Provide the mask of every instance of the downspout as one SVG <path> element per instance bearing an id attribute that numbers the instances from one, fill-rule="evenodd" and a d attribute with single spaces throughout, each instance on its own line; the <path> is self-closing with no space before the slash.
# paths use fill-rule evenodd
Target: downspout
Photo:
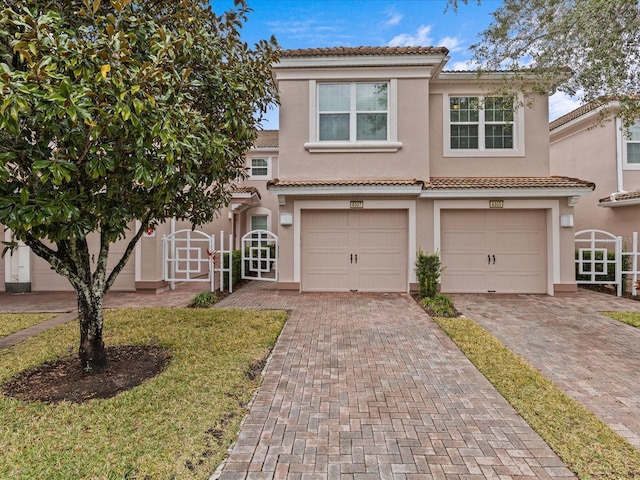
<path id="1" fill-rule="evenodd" d="M 628 192 L 624 190 L 623 181 L 623 158 L 624 138 L 624 134 L 620 117 L 616 117 L 616 135 L 617 139 L 616 146 L 617 144 L 616 153 L 616 165 L 617 187 L 617 192 L 610 195 L 611 201 L 616 201 L 617 196 L 628 193 Z"/>

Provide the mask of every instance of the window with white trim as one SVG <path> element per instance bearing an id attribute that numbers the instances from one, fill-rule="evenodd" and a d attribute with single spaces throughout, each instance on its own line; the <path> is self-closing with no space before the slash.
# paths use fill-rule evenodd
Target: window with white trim
<path id="1" fill-rule="evenodd" d="M 250 158 L 250 178 L 255 179 L 268 179 L 270 176 L 270 158 Z"/>
<path id="2" fill-rule="evenodd" d="M 251 231 L 258 230 L 267 230 L 268 232 L 269 220 L 268 215 L 250 215 L 250 223 Z M 255 247 L 258 246 L 264 246 L 259 244 L 260 235 L 254 232 L 251 236 L 252 240 L 251 245 Z"/>
<path id="3" fill-rule="evenodd" d="M 629 169 L 640 169 L 640 121 L 636 121 L 628 130 L 628 134 L 625 138 L 624 136 L 625 144 L 623 151 L 625 167 Z"/>
<path id="4" fill-rule="evenodd" d="M 251 215 L 250 220 L 250 224 L 251 230 L 268 230 L 268 215 Z"/>
<path id="5" fill-rule="evenodd" d="M 318 114 L 318 141 L 323 142 L 389 141 L 389 87 L 387 82 L 352 82 L 350 83 L 320 83 L 317 88 Z"/>
<path id="6" fill-rule="evenodd" d="M 445 105 L 445 121 L 447 125 L 444 131 L 444 144 L 445 156 L 481 156 L 485 155 L 500 156 L 522 156 L 524 152 L 523 138 L 524 134 L 521 107 L 516 108 L 515 99 L 507 96 L 474 96 L 452 95 L 447 98 Z"/>

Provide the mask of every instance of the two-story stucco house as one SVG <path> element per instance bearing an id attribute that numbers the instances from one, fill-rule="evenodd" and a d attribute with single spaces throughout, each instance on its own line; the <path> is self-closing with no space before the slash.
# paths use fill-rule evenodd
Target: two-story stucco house
<path id="1" fill-rule="evenodd" d="M 561 175 L 579 172 L 582 177 L 595 180 L 597 185 L 595 191 L 585 196 L 575 208 L 575 231 L 591 229 L 603 230 L 628 239 L 634 231 L 640 233 L 640 121 L 636 123 L 626 134 L 620 119 L 615 115 L 619 107 L 616 102 L 591 102 L 551 122 L 550 127 L 550 147 L 551 173 Z"/>
<path id="2" fill-rule="evenodd" d="M 279 236 L 278 288 L 299 291 L 355 291 L 406 292 L 417 288 L 414 265 L 418 251 L 439 252 L 444 266 L 440 289 L 445 292 L 480 292 L 561 294 L 575 292 L 573 214 L 578 197 L 592 193 L 593 183 L 573 178 L 575 169 L 564 176 L 552 176 L 549 155 L 548 99 L 542 95 L 532 104 L 490 93 L 506 73 L 479 76 L 473 72 L 444 72 L 448 59 L 446 47 L 362 47 L 295 50 L 284 51 L 272 71 L 280 92 L 280 130 L 260 132 L 255 148 L 246 154 L 249 178 L 238 185 L 229 208 L 202 231 L 232 234 L 233 248 L 240 248 L 239 237 L 254 229 L 266 229 Z M 162 274 L 162 236 L 189 226 L 170 220 L 142 239 L 114 289 L 157 291 L 166 286 Z M 64 290 L 72 287 L 27 250 L 20 253 L 31 262 L 25 269 L 18 257 L 0 262 L 0 291 L 6 287 L 1 280 L 29 270 L 31 290 Z"/>
<path id="3" fill-rule="evenodd" d="M 595 185 L 575 178 L 550 176 L 547 97 L 540 97 L 531 107 L 522 101 L 490 95 L 491 87 L 501 80 L 501 73 L 479 77 L 473 72 L 444 72 L 448 51 L 444 48 L 420 47 L 362 47 L 286 50 L 273 68 L 281 100 L 278 173 L 267 188 L 278 198 L 277 231 L 280 241 L 279 288 L 306 291 L 385 291 L 406 292 L 416 287 L 414 264 L 418 250 L 440 252 L 444 269 L 440 285 L 443 292 L 516 292 L 556 294 L 575 291 L 572 217 L 578 197 L 590 193 Z"/>

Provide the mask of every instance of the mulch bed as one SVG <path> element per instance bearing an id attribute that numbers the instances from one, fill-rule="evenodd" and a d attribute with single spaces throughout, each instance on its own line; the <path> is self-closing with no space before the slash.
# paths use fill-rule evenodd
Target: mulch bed
<path id="1" fill-rule="evenodd" d="M 77 355 L 66 357 L 25 370 L 14 376 L 1 387 L 5 395 L 27 401 L 37 401 L 49 403 L 56 403 L 64 401 L 79 403 L 98 398 L 105 399 L 139 385 L 163 371 L 171 360 L 169 352 L 162 347 L 147 345 L 120 345 L 106 347 L 107 361 L 107 370 L 101 374 L 85 374 Z"/>

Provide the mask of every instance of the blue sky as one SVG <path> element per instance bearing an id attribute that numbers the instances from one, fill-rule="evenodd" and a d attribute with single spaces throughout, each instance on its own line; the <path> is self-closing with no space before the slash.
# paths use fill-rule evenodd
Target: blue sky
<path id="1" fill-rule="evenodd" d="M 445 12 L 447 0 L 246 0 L 252 10 L 242 30 L 243 39 L 251 44 L 274 35 L 283 48 L 288 49 L 345 46 L 444 46 L 449 49 L 451 58 L 446 67 L 449 71 L 474 68 L 467 62 L 472 58 L 468 47 L 477 41 L 481 32 L 489 25 L 492 19 L 491 15 L 501 4 L 501 0 L 483 0 L 479 6 L 475 0 L 470 0 L 468 5 L 460 4 L 457 13 L 450 8 Z M 556 94 L 550 100 L 550 120 L 554 119 L 576 108 L 578 103 L 563 95 Z M 214 10 L 219 13 L 233 7 L 233 0 L 211 0 Z M 269 116 L 263 128 L 278 129 L 277 111 L 273 111 Z"/>

